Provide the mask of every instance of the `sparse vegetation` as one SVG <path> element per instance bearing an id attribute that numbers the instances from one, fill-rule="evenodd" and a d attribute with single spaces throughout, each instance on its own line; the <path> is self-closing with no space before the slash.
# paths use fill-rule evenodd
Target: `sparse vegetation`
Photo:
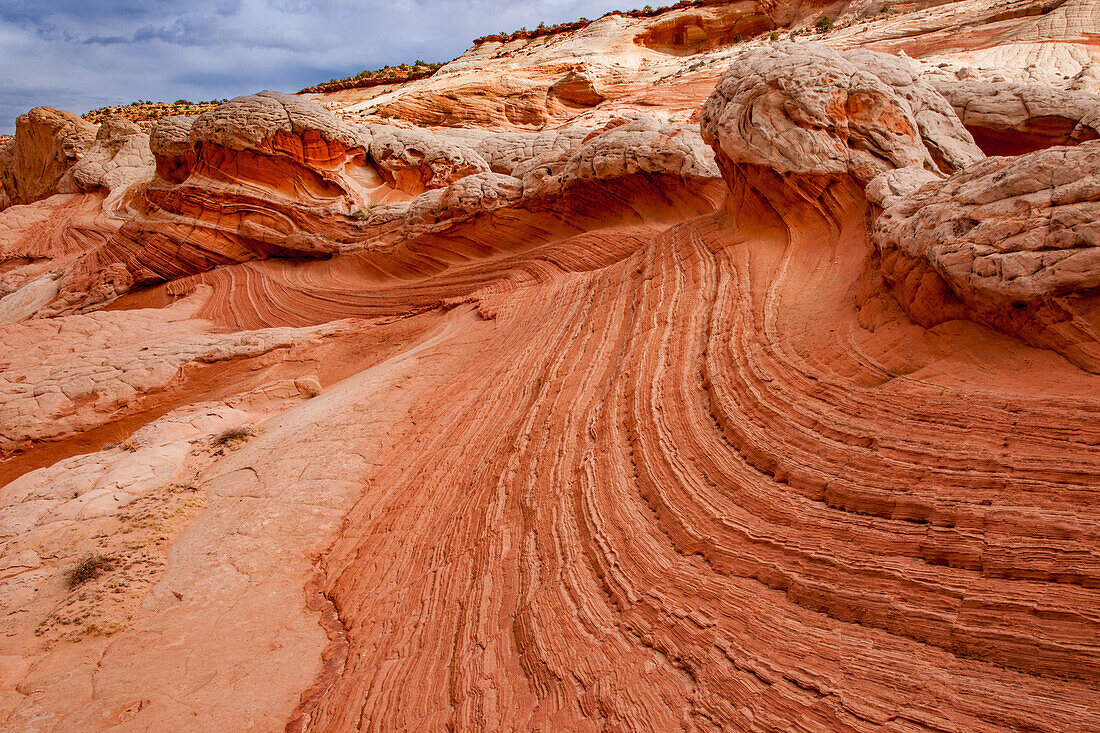
<path id="1" fill-rule="evenodd" d="M 256 429 L 250 426 L 237 426 L 225 430 L 215 436 L 211 440 L 211 445 L 215 448 L 221 448 L 232 447 L 243 442 L 257 434 Z"/>
<path id="2" fill-rule="evenodd" d="M 61 642 L 79 643 L 91 637 L 106 637 L 125 630 L 138 613 L 147 591 L 160 579 L 167 564 L 167 551 L 173 539 L 206 506 L 206 495 L 200 483 L 200 471 L 211 459 L 196 453 L 187 473 L 171 483 L 149 489 L 118 509 L 115 515 L 118 523 L 114 529 L 97 535 L 95 545 L 81 545 L 76 556 L 60 560 L 62 564 L 54 566 L 58 585 L 65 590 L 64 597 L 48 611 L 34 630 L 34 634 L 48 647 Z"/>
<path id="3" fill-rule="evenodd" d="M 443 63 L 426 63 L 419 60 L 412 65 L 387 66 L 376 70 L 365 70 L 356 75 L 340 79 L 336 79 L 303 89 L 298 93 L 323 93 L 384 84 L 397 84 L 431 76 Z M 521 39 L 528 40 L 583 29 L 594 21 L 583 16 L 576 21 L 549 25 L 541 22 L 533 31 L 523 27 L 511 32 L 503 31 L 474 39 L 472 43 L 476 46 L 491 42 L 506 43 Z M 714 4 L 715 0 L 680 0 L 673 5 L 657 7 L 646 5 L 639 9 L 627 11 L 611 10 L 600 18 L 614 15 L 637 18 L 656 16 L 668 11 Z M 833 19 L 823 15 L 814 26 L 819 33 L 827 33 L 835 28 Z M 779 31 L 771 31 L 770 38 L 774 42 L 779 40 Z M 884 6 L 879 13 L 894 13 L 888 6 Z M 793 41 L 800 34 L 793 30 L 789 35 Z M 738 35 L 733 41 L 739 43 L 742 39 Z"/>
<path id="4" fill-rule="evenodd" d="M 102 450 L 120 450 L 128 452 L 135 452 L 140 448 L 140 444 L 132 436 L 120 441 L 108 443 L 102 446 Z"/>
<path id="5" fill-rule="evenodd" d="M 593 22 L 587 18 L 582 18 L 577 21 L 569 22 L 548 26 L 542 24 L 534 30 L 529 30 L 525 27 L 510 33 L 502 32 L 497 34 L 480 37 L 474 40 L 474 45 L 479 45 L 490 42 L 496 42 L 505 43 L 520 39 L 529 39 L 558 34 L 583 28 Z M 605 13 L 603 17 L 614 15 L 637 18 L 654 16 L 672 10 L 713 4 L 715 0 L 682 0 L 670 6 L 655 7 L 648 5 L 636 10 L 624 11 L 615 10 Z"/>
<path id="6" fill-rule="evenodd" d="M 191 102 L 182 98 L 171 103 L 140 100 L 126 105 L 108 106 L 92 110 L 82 115 L 84 119 L 99 125 L 109 116 L 121 116 L 134 122 L 147 129 L 154 121 L 163 117 L 179 115 L 196 115 L 213 108 L 227 101 L 226 99 Z"/>
<path id="7" fill-rule="evenodd" d="M 303 89 L 298 93 L 318 93 L 339 91 L 347 89 L 362 88 L 384 84 L 397 84 L 428 77 L 435 73 L 443 64 L 442 62 L 434 63 L 418 59 L 412 64 L 402 64 L 394 66 L 386 66 L 379 69 L 364 70 L 352 76 L 335 79 Z"/>
<path id="8" fill-rule="evenodd" d="M 121 631 L 125 628 L 122 624 L 115 622 L 104 622 L 102 623 L 92 622 L 84 625 L 83 633 L 86 635 L 103 637 L 112 635 Z"/>
<path id="9" fill-rule="evenodd" d="M 67 579 L 69 588 L 73 589 L 98 577 L 114 567 L 114 562 L 109 556 L 94 553 L 88 555 L 69 571 Z"/>

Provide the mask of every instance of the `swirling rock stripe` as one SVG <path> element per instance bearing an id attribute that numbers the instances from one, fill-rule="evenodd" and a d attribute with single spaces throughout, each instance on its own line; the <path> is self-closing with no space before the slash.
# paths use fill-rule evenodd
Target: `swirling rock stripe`
<path id="1" fill-rule="evenodd" d="M 903 344 L 897 324 L 868 333 L 858 326 L 856 290 L 869 250 L 859 191 L 839 185 L 827 194 L 844 215 L 830 225 L 812 205 L 779 218 L 748 193 L 732 210 L 674 225 L 619 262 L 595 271 L 562 274 L 538 286 L 488 295 L 499 336 L 477 361 L 418 402 L 410 436 L 380 459 L 326 564 L 328 590 L 348 635 L 347 667 L 314 708 L 311 730 L 482 729 L 1036 731 L 1088 730 L 1100 727 L 1100 588 L 1097 565 L 1100 403 L 1087 388 L 1045 398 L 998 387 L 998 381 L 952 380 L 950 359 L 922 357 L 928 378 L 892 374 L 883 366 Z M 1015 351 L 1016 379 L 1037 371 L 1025 346 L 994 346 Z M 932 333 L 942 350 L 952 337 Z"/>

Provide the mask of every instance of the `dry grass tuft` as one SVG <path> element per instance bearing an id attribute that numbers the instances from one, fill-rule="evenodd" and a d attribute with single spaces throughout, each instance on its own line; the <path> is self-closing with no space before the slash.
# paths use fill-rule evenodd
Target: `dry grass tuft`
<path id="1" fill-rule="evenodd" d="M 114 567 L 114 561 L 106 555 L 92 553 L 87 556 L 68 572 L 68 587 L 72 589 L 98 577 Z"/>
<path id="2" fill-rule="evenodd" d="M 123 440 L 109 443 L 103 445 L 101 450 L 120 450 L 128 452 L 135 452 L 140 448 L 140 444 L 132 437 Z"/>
<path id="3" fill-rule="evenodd" d="M 231 447 L 243 442 L 257 434 L 257 430 L 250 426 L 239 426 L 226 429 L 212 438 L 211 443 L 212 447 L 217 448 Z"/>

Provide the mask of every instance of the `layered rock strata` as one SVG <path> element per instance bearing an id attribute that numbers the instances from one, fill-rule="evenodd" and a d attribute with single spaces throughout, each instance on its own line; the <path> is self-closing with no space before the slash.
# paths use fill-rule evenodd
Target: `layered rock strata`
<path id="1" fill-rule="evenodd" d="M 892 3 L 718 3 L 602 18 L 565 33 L 484 42 L 425 80 L 324 94 L 244 96 L 197 116 L 160 119 L 146 135 L 123 121 L 4 142 L 0 173 L 10 205 L 0 215 L 0 459 L 0 730 L 781 730 L 974 732 L 1100 730 L 1100 262 L 1097 258 L 1100 142 L 1089 139 L 1095 10 L 1079 0 Z M 825 12 L 839 27 L 809 43 L 799 34 Z"/>

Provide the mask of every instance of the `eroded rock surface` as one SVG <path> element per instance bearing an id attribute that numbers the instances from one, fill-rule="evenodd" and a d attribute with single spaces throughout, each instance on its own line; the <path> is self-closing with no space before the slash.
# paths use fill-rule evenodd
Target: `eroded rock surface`
<path id="1" fill-rule="evenodd" d="M 886 200 L 884 211 L 875 224 L 874 240 L 882 255 L 887 278 L 900 281 L 912 276 L 907 271 L 927 267 L 938 274 L 975 317 L 1039 345 L 1057 349 L 1086 369 L 1100 371 L 1100 338 L 1096 297 L 1100 292 L 1100 140 L 1073 147 L 1058 147 L 1012 158 L 992 158 L 937 183 Z M 916 319 L 928 326 L 954 316 L 951 302 L 937 304 L 924 301 L 920 292 L 907 304 Z"/>
<path id="2" fill-rule="evenodd" d="M 96 134 L 96 126 L 68 112 L 47 107 L 38 107 L 17 118 L 15 137 L 0 147 L 0 186 L 5 191 L 7 205 L 31 203 L 57 192 L 57 184 L 69 168 L 82 159 L 87 150 L 92 147 Z"/>
<path id="3" fill-rule="evenodd" d="M 1063 90 L 1055 87 L 997 82 L 937 80 L 933 84 L 951 103 L 967 128 L 976 134 L 989 154 L 1012 155 L 1057 145 L 1072 145 L 1100 137 L 1100 96 L 1094 91 Z"/>
<path id="4" fill-rule="evenodd" d="M 563 33 L 489 38 L 426 79 L 325 94 L 244 96 L 195 117 L 163 118 L 145 134 L 119 119 L 94 128 L 47 125 L 15 169 L 16 139 L 0 155 L 0 514 L 0 731 L 195 730 L 668 730 L 977 732 L 1100 730 L 1100 396 L 1099 142 L 1087 139 L 1097 14 L 1090 0 L 915 0 L 811 4 L 746 0 L 606 16 Z M 30 169 L 44 199 L 12 202 L 7 182 Z M 1031 141 L 1024 149 L 990 148 L 989 131 Z M 838 27 L 825 34 L 810 30 L 824 12 Z"/>
<path id="5" fill-rule="evenodd" d="M 853 52 L 850 59 L 821 44 L 782 43 L 769 47 L 751 49 L 737 58 L 731 71 L 722 78 L 703 110 L 703 135 L 730 164 L 749 164 L 785 174 L 839 176 L 848 174 L 864 184 L 886 170 L 915 166 L 937 171 L 941 165 L 949 172 L 983 157 L 944 100 L 904 63 L 872 52 Z"/>
<path id="6" fill-rule="evenodd" d="M 59 188 L 62 193 L 69 187 L 74 187 L 81 192 L 91 192 L 101 189 L 111 191 L 131 185 L 151 175 L 153 167 L 153 156 L 150 149 L 149 138 L 136 124 L 120 117 L 109 117 L 99 126 L 95 142 L 80 161 L 69 170 Z"/>

